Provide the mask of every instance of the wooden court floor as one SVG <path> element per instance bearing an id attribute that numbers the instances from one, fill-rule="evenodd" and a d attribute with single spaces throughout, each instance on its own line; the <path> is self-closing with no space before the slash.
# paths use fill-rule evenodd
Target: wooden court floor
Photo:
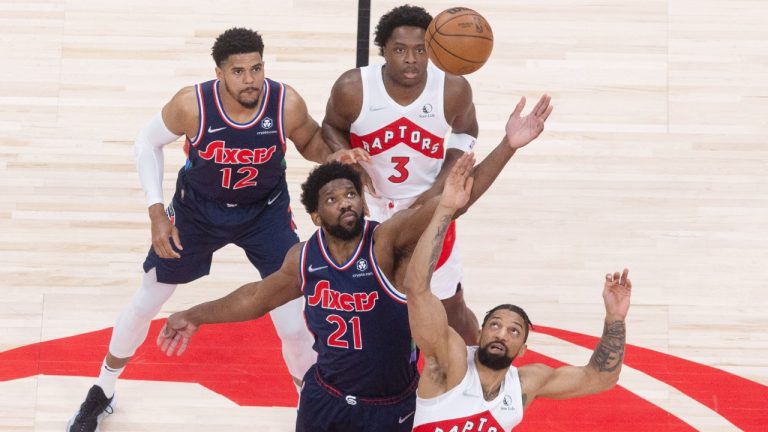
<path id="1" fill-rule="evenodd" d="M 541 331 L 533 334 L 528 347 L 541 356 L 567 363 L 586 363 L 590 352 L 575 334 L 599 336 L 602 329 L 601 279 L 606 272 L 629 266 L 635 287 L 628 325 L 628 344 L 636 345 L 614 396 L 567 405 L 584 414 L 570 430 L 768 430 L 768 91 L 768 4 L 763 0 L 614 0 L 474 0 L 463 3 L 483 14 L 493 26 L 496 42 L 490 62 L 470 77 L 480 124 L 479 158 L 499 141 L 506 118 L 520 96 L 552 95 L 555 110 L 542 137 L 517 154 L 488 194 L 459 222 L 468 305 L 479 314 L 498 303 L 513 302 L 525 307 Z M 355 64 L 356 1 L 185 1 L 5 0 L 0 3 L 0 205 L 0 431 L 60 431 L 92 383 L 104 348 L 81 335 L 109 328 L 138 285 L 142 261 L 150 242 L 144 199 L 134 167 L 132 142 L 138 130 L 179 88 L 214 77 L 209 51 L 215 36 L 230 26 L 248 26 L 264 33 L 267 76 L 296 87 L 319 122 L 334 78 Z M 101 431 L 291 431 L 296 412 L 290 407 L 242 406 L 196 382 L 180 382 L 163 372 L 120 381 L 118 413 L 106 421 Z M 225 247 L 215 258 L 211 276 L 179 288 L 160 316 L 224 294 L 257 277 L 240 250 Z M 294 151 L 289 154 L 289 181 L 302 240 L 315 229 L 298 203 L 298 188 L 311 166 Z M 557 403 L 527 413 L 528 430 L 557 430 Z M 170 196 L 183 156 L 179 144 L 166 148 L 166 198 Z M 399 2 L 373 0 L 372 23 Z M 609 411 L 626 420 L 614 426 L 589 423 Z M 419 2 L 434 14 L 455 4 L 431 0 Z M 34 348 L 63 339 L 65 350 L 46 351 Z M 74 365 L 92 373 L 56 374 Z M 645 429 L 653 413 L 667 420 Z M 381 61 L 372 49 L 371 62 Z"/>

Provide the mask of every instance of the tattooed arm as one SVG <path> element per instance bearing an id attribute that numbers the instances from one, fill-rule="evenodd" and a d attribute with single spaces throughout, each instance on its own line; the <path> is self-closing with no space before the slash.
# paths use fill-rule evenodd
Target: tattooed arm
<path id="1" fill-rule="evenodd" d="M 406 294 L 410 328 L 414 340 L 421 350 L 425 360 L 425 365 L 418 389 L 419 396 L 427 398 L 438 396 L 456 385 L 462 380 L 467 368 L 465 341 L 449 326 L 445 310 L 441 302 L 430 290 L 430 281 L 440 254 L 447 229 L 456 211 L 465 205 L 469 199 L 473 180 L 468 174 L 472 167 L 469 158 L 462 158 L 452 169 L 445 183 L 445 187 L 429 223 L 419 239 L 409 262 L 402 286 Z"/>
<path id="2" fill-rule="evenodd" d="M 618 380 L 623 360 L 626 334 L 625 319 L 630 304 L 631 282 L 628 277 L 628 270 L 624 269 L 623 273 L 607 274 L 603 294 L 606 311 L 603 334 L 587 365 L 582 367 L 567 366 L 554 369 L 541 364 L 533 364 L 524 366 L 519 369 L 522 385 L 524 406 L 528 405 L 537 397 L 561 399 L 583 396 L 607 390 L 613 387 Z"/>

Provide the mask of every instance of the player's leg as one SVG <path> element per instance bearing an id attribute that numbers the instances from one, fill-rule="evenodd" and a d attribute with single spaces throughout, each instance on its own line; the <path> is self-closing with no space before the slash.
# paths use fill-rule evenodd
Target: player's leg
<path id="1" fill-rule="evenodd" d="M 191 209 L 174 201 L 168 212 L 174 215 L 173 220 L 179 231 L 184 250 L 178 250 L 182 257 L 178 259 L 160 259 L 151 248 L 144 264 L 145 273 L 140 286 L 129 303 L 119 316 L 113 330 L 108 352 L 100 370 L 99 376 L 94 386 L 92 386 L 80 408 L 70 420 L 67 426 L 67 431 L 90 432 L 98 430 L 99 423 L 104 416 L 113 412 L 115 404 L 114 391 L 116 382 L 123 370 L 137 349 L 145 340 L 152 320 L 171 296 L 178 284 L 188 282 L 208 273 L 213 251 L 222 246 L 215 244 L 221 240 L 212 239 L 208 233 L 200 229 L 189 213 Z"/>
<path id="2" fill-rule="evenodd" d="M 360 432 L 365 430 L 365 426 L 369 420 L 365 406 L 359 403 L 350 396 L 345 396 L 334 390 L 329 390 L 317 380 L 314 366 L 305 374 L 301 391 L 296 423 L 295 432 Z"/>
<path id="3" fill-rule="evenodd" d="M 298 242 L 291 211 L 289 206 L 290 200 L 286 189 L 282 194 L 263 210 L 250 230 L 233 242 L 244 249 L 248 258 L 258 270 L 263 279 L 279 269 L 289 249 Z M 300 297 L 270 312 L 270 316 L 281 341 L 283 356 L 287 367 L 297 386 L 301 385 L 301 379 L 309 368 L 316 360 L 316 353 L 313 349 L 314 338 L 307 328 L 304 319 L 304 298 Z"/>

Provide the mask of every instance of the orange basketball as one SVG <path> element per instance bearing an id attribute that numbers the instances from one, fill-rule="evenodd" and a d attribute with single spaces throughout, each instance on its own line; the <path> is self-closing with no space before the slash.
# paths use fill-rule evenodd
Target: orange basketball
<path id="1" fill-rule="evenodd" d="M 446 72 L 457 75 L 469 74 L 477 70 L 486 62 L 490 55 L 493 47 L 493 35 L 492 30 L 485 18 L 472 9 L 461 7 L 455 7 L 446 10 L 435 16 L 429 25 L 426 32 L 425 41 L 430 60 L 438 67 Z"/>

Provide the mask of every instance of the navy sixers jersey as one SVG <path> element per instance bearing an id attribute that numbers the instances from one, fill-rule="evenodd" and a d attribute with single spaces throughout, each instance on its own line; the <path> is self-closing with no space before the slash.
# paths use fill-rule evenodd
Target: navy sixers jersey
<path id="1" fill-rule="evenodd" d="M 263 94 L 262 102 L 256 117 L 247 123 L 238 123 L 229 118 L 223 108 L 220 98 L 220 80 L 213 80 L 196 85 L 197 100 L 200 114 L 199 129 L 196 137 L 188 138 L 185 144 L 188 160 L 180 172 L 186 184 L 208 199 L 224 203 L 249 204 L 264 200 L 285 178 L 285 136 L 283 126 L 285 88 L 283 84 L 265 78 L 262 90 Z"/>
<path id="2" fill-rule="evenodd" d="M 405 296 L 392 286 L 378 267 L 374 254 L 373 234 L 378 222 L 366 221 L 362 238 L 353 256 L 344 265 L 336 265 L 325 245 L 322 229 L 318 230 L 304 245 L 301 254 L 302 290 L 306 299 L 305 314 L 308 327 L 315 335 L 314 349 L 318 352 L 316 367 L 323 380 L 345 394 L 368 397 L 384 397 L 399 394 L 411 385 L 418 373 L 416 367 L 417 351 L 410 332 Z"/>

